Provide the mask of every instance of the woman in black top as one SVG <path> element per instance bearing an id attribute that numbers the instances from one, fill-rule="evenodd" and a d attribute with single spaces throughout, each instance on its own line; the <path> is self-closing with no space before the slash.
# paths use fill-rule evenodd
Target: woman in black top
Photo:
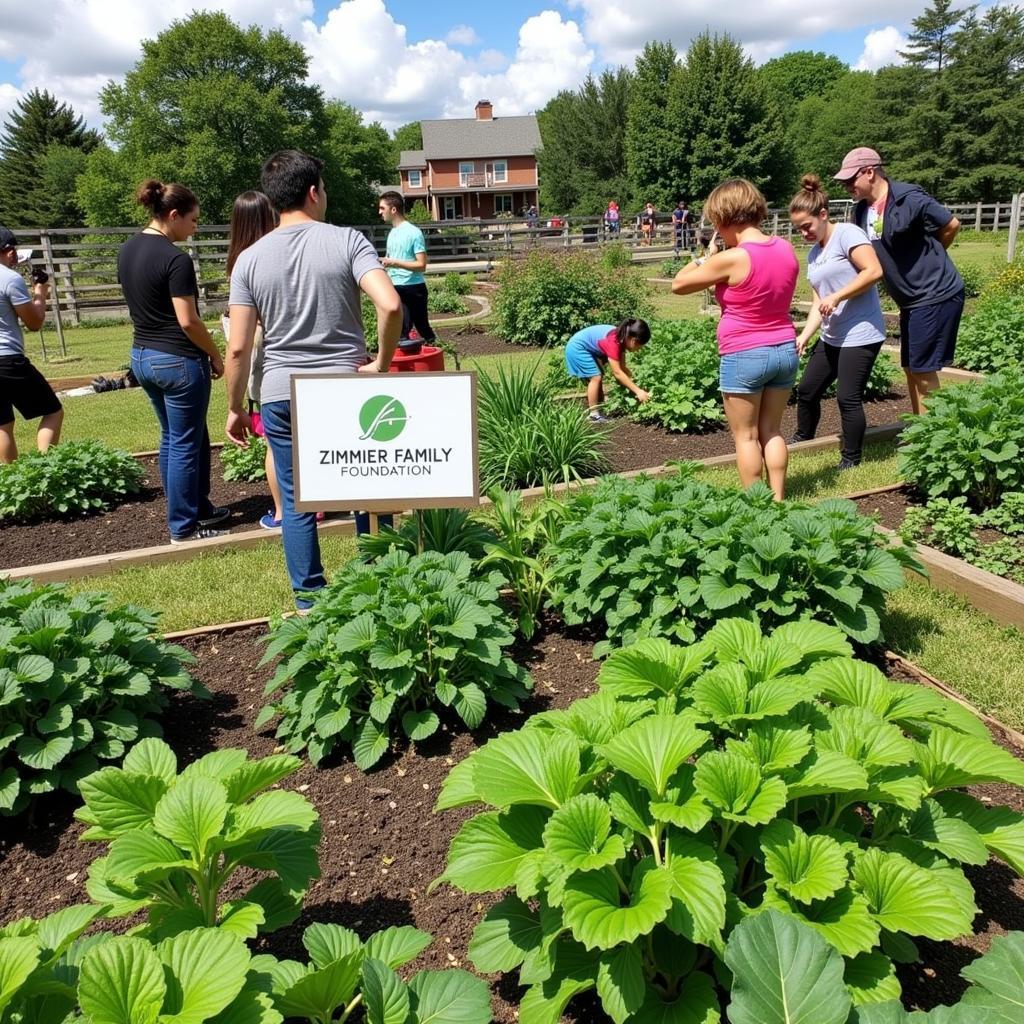
<path id="1" fill-rule="evenodd" d="M 140 186 L 136 198 L 151 214 L 149 225 L 122 245 L 118 257 L 118 274 L 134 327 L 131 367 L 154 407 L 161 427 L 159 466 L 167 501 L 167 516 L 172 544 L 222 534 L 209 528 L 229 517 L 228 508 L 215 508 L 210 501 L 210 444 L 206 421 L 212 379 L 221 378 L 224 368 L 221 356 L 198 312 L 198 283 L 192 261 L 177 245 L 196 231 L 199 209 L 197 197 L 185 186 L 149 179 Z"/>

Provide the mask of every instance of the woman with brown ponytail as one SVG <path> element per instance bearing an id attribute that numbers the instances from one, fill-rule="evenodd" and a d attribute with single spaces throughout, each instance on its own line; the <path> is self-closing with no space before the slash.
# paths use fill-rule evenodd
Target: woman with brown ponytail
<path id="1" fill-rule="evenodd" d="M 884 273 L 866 232 L 852 223 L 833 224 L 829 218 L 829 199 L 816 175 L 806 174 L 790 206 L 791 221 L 811 247 L 808 257 L 808 277 L 814 293 L 808 320 L 796 343 L 801 356 L 818 329 L 821 335 L 797 387 L 798 406 L 796 442 L 813 439 L 820 419 L 821 399 L 831 384 L 836 381 L 842 429 L 841 471 L 860 464 L 866 424 L 863 402 L 865 386 L 886 334 L 876 285 Z"/>
<path id="2" fill-rule="evenodd" d="M 135 199 L 151 213 L 149 224 L 121 246 L 118 258 L 118 275 L 134 327 L 131 368 L 154 407 L 161 428 L 159 467 L 167 501 L 167 518 L 172 544 L 223 534 L 210 528 L 230 516 L 230 509 L 214 507 L 210 501 L 210 444 L 206 421 L 212 380 L 224 375 L 223 360 L 198 312 L 198 284 L 191 258 L 176 245 L 191 236 L 197 228 L 199 209 L 197 198 L 186 186 L 149 179 L 140 186 Z"/>

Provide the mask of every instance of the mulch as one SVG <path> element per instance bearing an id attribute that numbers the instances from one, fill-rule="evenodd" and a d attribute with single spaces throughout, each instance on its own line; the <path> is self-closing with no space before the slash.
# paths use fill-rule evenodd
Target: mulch
<path id="1" fill-rule="evenodd" d="M 509 355 L 525 353 L 534 353 L 537 359 L 546 360 L 547 356 L 543 349 L 526 347 L 512 344 L 493 334 L 482 324 L 475 322 L 470 322 L 458 327 L 440 327 L 437 333 L 447 344 L 455 348 L 461 359 L 484 355 Z M 446 365 L 448 369 L 455 369 L 454 364 Z"/>
<path id="2" fill-rule="evenodd" d="M 311 798 L 322 818 L 321 877 L 311 887 L 300 921 L 258 941 L 261 950 L 283 957 L 302 957 L 300 938 L 303 928 L 316 920 L 346 924 L 364 937 L 383 926 L 412 924 L 433 934 L 436 941 L 412 966 L 417 969 L 461 966 L 471 970 L 466 951 L 473 929 L 495 897 L 464 895 L 443 884 L 428 895 L 427 885 L 442 872 L 451 838 L 473 810 L 459 809 L 435 815 L 431 808 L 450 767 L 501 730 L 516 729 L 530 713 L 564 706 L 595 691 L 597 664 L 590 659 L 592 639 L 550 628 L 516 651 L 535 677 L 535 693 L 518 713 L 499 710 L 472 736 L 451 720 L 430 741 L 394 751 L 378 770 L 364 775 L 347 757 L 335 756 L 317 770 L 307 764 L 286 783 Z M 254 733 L 252 727 L 272 667 L 259 665 L 261 628 L 187 639 L 184 644 L 199 657 L 194 672 L 215 694 L 209 703 L 176 694 L 164 719 L 164 734 L 183 764 L 214 748 L 245 747 L 252 756 L 265 756 L 276 748 L 271 730 Z M 0 844 L 0 864 L 6 884 L 0 888 L 0 923 L 25 914 L 39 915 L 85 899 L 87 865 L 103 852 L 103 844 L 78 843 L 83 827 L 71 817 L 76 803 L 69 795 L 41 800 L 34 820 L 5 821 Z M 964 987 L 958 970 L 988 948 L 993 935 L 1024 927 L 1024 881 L 993 859 L 985 867 L 967 869 L 980 909 L 973 936 L 951 943 L 920 942 L 921 963 L 898 968 L 907 1006 L 924 1008 L 958 998 Z M 502 1024 L 515 1022 L 522 993 L 513 976 L 491 979 L 495 1019 Z M 972 788 L 975 796 L 1024 810 L 1021 790 L 1007 785 Z M 607 1020 L 592 1001 L 579 1000 L 565 1019 L 580 1024 L 598 1024 Z"/>

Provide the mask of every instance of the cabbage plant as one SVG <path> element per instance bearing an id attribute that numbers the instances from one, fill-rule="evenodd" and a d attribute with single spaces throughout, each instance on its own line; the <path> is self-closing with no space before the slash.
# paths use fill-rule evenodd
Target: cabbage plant
<path id="1" fill-rule="evenodd" d="M 454 768 L 445 781 L 437 809 L 483 804 L 489 808 L 466 820 L 453 839 L 442 879 L 469 894 L 515 889 L 489 910 L 472 937 L 470 958 L 481 972 L 520 970 L 523 1024 L 557 1018 L 572 997 L 592 987 L 615 1022 L 670 1020 L 670 1007 L 683 999 L 697 1022 L 719 1019 L 712 972 L 719 969 L 727 938 L 740 922 L 770 910 L 808 925 L 841 956 L 843 980 L 853 1004 L 864 1005 L 899 998 L 893 960 L 916 959 L 913 938 L 954 939 L 970 932 L 977 907 L 962 865 L 980 865 L 993 853 L 1024 873 L 1024 815 L 985 805 L 960 790 L 975 783 L 1024 782 L 1024 764 L 996 745 L 971 713 L 928 688 L 890 681 L 874 666 L 855 660 L 842 630 L 813 621 L 787 623 L 767 635 L 746 619 L 726 619 L 690 647 L 651 637 L 612 654 L 600 669 L 598 693 L 561 710 L 534 715 L 522 729 L 498 736 Z"/>

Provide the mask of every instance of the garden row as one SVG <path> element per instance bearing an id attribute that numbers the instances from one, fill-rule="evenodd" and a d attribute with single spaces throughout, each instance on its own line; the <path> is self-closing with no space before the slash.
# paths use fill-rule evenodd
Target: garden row
<path id="1" fill-rule="evenodd" d="M 880 637 L 879 612 L 913 558 L 882 540 L 850 502 L 777 503 L 763 486 L 743 493 L 715 488 L 684 471 L 657 480 L 610 478 L 562 503 L 499 495 L 485 518 L 444 510 L 363 543 L 362 557 L 344 568 L 306 616 L 274 623 L 264 661 L 278 659 L 255 730 L 274 720 L 279 751 L 252 762 L 240 748 L 214 750 L 180 769 L 172 749 L 152 737 L 165 686 L 188 689 L 184 652 L 149 638 L 154 623 L 135 610 L 103 611 L 99 600 L 9 584 L 0 594 L 2 780 L 8 810 L 43 812 L 47 792 L 61 786 L 82 797 L 83 840 L 106 844 L 88 868 L 90 905 L 7 927 L 0 942 L 5 992 L 20 1020 L 40 1019 L 40 999 L 62 999 L 60 1020 L 77 1006 L 91 1021 L 336 1019 L 363 1005 L 369 1021 L 484 1021 L 493 1011 L 486 985 L 465 972 L 422 972 L 406 984 L 394 970 L 423 953 L 430 936 L 403 925 L 364 938 L 329 919 L 303 930 L 303 961 L 250 951 L 296 921 L 321 859 L 341 840 L 388 865 L 396 853 L 376 846 L 373 832 L 320 839 L 323 823 L 304 795 L 276 787 L 299 768 L 299 753 L 326 772 L 353 756 L 358 770 L 386 765 L 391 751 L 513 722 L 512 709 L 537 707 L 524 656 L 544 614 L 554 629 L 599 629 L 597 692 L 499 733 L 450 769 L 435 809 L 461 821 L 436 881 L 481 902 L 467 957 L 480 973 L 518 976 L 496 984 L 500 1013 L 516 1002 L 524 1024 L 556 1020 L 587 992 L 616 1023 L 667 1020 L 859 1024 L 904 1020 L 895 963 L 919 959 L 915 939 L 945 941 L 970 933 L 977 908 L 968 872 L 996 855 L 1023 872 L 1024 815 L 985 804 L 963 787 L 1024 781 L 1024 764 L 994 744 L 974 716 L 931 691 L 888 679 L 864 657 Z M 1010 1006 L 998 978 L 1022 967 L 1022 938 L 1014 935 L 966 972 L 974 983 L 959 1009 L 929 1019 L 977 1021 Z M 130 937 L 112 937 L 107 927 L 79 940 L 91 923 L 144 914 Z"/>

